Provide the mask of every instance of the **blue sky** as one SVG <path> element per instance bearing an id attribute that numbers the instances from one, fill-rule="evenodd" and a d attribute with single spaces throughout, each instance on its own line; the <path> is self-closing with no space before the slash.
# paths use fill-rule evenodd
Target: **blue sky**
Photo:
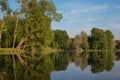
<path id="1" fill-rule="evenodd" d="M 57 12 L 62 13 L 63 15 L 63 19 L 59 22 L 53 22 L 52 24 L 52 28 L 55 29 L 59 29 L 66 30 L 68 33 L 70 37 L 74 37 L 75 35 L 80 33 L 82 30 L 88 33 L 89 36 L 90 34 L 90 32 L 93 27 L 97 27 L 105 30 L 108 29 L 112 31 L 115 36 L 116 39 L 120 39 L 120 0 L 53 0 L 56 6 L 57 10 Z"/>
<path id="2" fill-rule="evenodd" d="M 112 31 L 115 36 L 116 39 L 120 39 L 120 0 L 53 0 L 56 6 L 58 12 L 63 14 L 63 19 L 59 22 L 55 22 L 53 21 L 52 25 L 51 25 L 53 29 L 59 29 L 66 30 L 68 33 L 70 37 L 74 37 L 75 35 L 81 33 L 79 32 L 84 31 L 90 35 L 90 32 L 93 27 L 97 27 L 105 30 L 108 29 Z M 8 0 L 10 4 L 10 7 L 15 10 L 18 6 L 19 5 L 14 2 L 17 0 Z"/>

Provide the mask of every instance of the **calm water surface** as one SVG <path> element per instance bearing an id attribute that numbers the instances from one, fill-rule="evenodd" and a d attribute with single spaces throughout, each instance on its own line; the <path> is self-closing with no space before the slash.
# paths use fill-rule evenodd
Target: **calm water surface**
<path id="1" fill-rule="evenodd" d="M 67 69 L 63 71 L 53 71 L 51 74 L 51 80 L 120 80 L 120 61 L 114 63 L 116 64 L 112 70 L 108 72 L 109 71 L 104 70 L 103 72 L 95 73 L 94 74 L 91 70 L 91 66 L 89 66 L 83 71 L 79 68 L 81 67 L 77 67 L 74 62 L 70 63 L 69 64 L 67 67 Z"/>
<path id="2" fill-rule="evenodd" d="M 27 62 L 27 65 L 25 66 L 21 65 L 21 64 L 17 58 L 18 57 L 15 57 L 16 61 L 15 66 L 17 68 L 13 69 L 13 65 L 12 56 L 4 55 L 0 55 L 0 80 L 15 80 L 15 76 L 16 76 L 16 80 L 120 80 L 120 54 L 119 52 L 115 53 L 105 52 L 94 52 L 78 53 L 67 52 L 63 53 L 58 53 L 42 54 L 35 54 L 34 57 L 32 56 L 26 59 L 27 58 L 23 59 Z"/>

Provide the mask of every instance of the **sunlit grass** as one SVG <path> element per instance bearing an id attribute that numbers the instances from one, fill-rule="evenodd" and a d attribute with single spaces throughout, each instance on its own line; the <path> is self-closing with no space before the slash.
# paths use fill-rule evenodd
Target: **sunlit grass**
<path id="1" fill-rule="evenodd" d="M 0 54 L 17 54 L 22 53 L 22 50 L 14 48 L 15 49 L 11 48 L 0 48 Z"/>

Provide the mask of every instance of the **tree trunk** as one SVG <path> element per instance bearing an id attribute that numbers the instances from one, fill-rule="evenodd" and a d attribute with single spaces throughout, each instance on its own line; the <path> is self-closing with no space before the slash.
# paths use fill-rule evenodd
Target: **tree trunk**
<path id="1" fill-rule="evenodd" d="M 4 19 L 4 13 L 2 11 L 3 20 L 2 27 L 1 25 L 0 37 L 0 47 L 1 49 L 1 45 L 2 37 L 2 31 L 5 24 Z"/>
<path id="2" fill-rule="evenodd" d="M 20 42 L 19 43 L 16 48 L 20 49 L 23 44 L 28 38 L 32 33 L 31 31 L 31 33 L 26 36 L 27 37 L 22 38 Z M 23 59 L 20 54 L 17 54 L 17 56 L 22 65 L 26 65 L 26 63 Z"/>
<path id="3" fill-rule="evenodd" d="M 18 23 L 18 19 L 17 17 L 16 24 L 14 32 L 14 36 L 13 43 L 13 49 L 15 47 L 16 37 L 17 27 Z"/>
<path id="4" fill-rule="evenodd" d="M 13 49 L 15 47 L 16 37 L 16 35 L 18 24 L 19 19 L 22 7 L 21 5 L 20 9 L 19 14 L 17 18 L 14 31 L 14 35 L 13 44 Z"/>
<path id="5" fill-rule="evenodd" d="M 16 68 L 15 64 L 16 66 L 15 59 L 14 55 L 12 55 L 13 59 L 13 64 L 14 76 L 15 80 L 17 80 L 16 72 Z"/>
<path id="6" fill-rule="evenodd" d="M 1 41 L 2 37 L 2 31 L 0 31 L 0 49 L 1 47 L 2 39 Z M 1 28 L 1 30 L 2 30 L 2 29 Z"/>
<path id="7" fill-rule="evenodd" d="M 20 54 L 17 54 L 18 59 L 22 65 L 26 65 L 26 63 L 23 59 Z"/>
<path id="8" fill-rule="evenodd" d="M 17 56 L 22 65 L 26 65 L 26 63 L 23 59 L 20 54 L 17 54 Z M 24 42 L 23 38 L 19 43 L 17 47 L 16 48 L 20 49 L 22 45 Z"/>

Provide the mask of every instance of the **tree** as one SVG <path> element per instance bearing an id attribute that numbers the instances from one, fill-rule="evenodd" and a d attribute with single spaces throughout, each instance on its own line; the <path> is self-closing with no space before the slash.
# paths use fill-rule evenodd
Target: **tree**
<path id="1" fill-rule="evenodd" d="M 81 32 L 78 36 L 77 34 L 73 40 L 73 46 L 77 51 L 80 47 L 81 48 L 86 50 L 89 49 L 88 38 L 87 34 L 83 31 L 81 31 Z"/>
<path id="2" fill-rule="evenodd" d="M 5 31 L 3 31 L 2 36 L 3 34 L 1 41 L 2 39 L 2 42 L 1 47 L 4 48 L 8 48 L 12 47 L 13 40 L 14 30 L 15 25 L 16 17 L 10 16 L 5 16 L 4 19 L 5 23 L 4 27 Z"/>
<path id="3" fill-rule="evenodd" d="M 58 20 L 58 17 L 54 14 L 57 14 L 56 11 L 55 7 L 52 1 L 50 0 L 43 0 L 39 1 L 35 0 L 32 0 L 28 1 L 28 2 L 26 6 L 24 17 L 25 17 L 25 33 L 20 39 L 17 47 L 19 47 L 23 45 L 23 43 L 27 41 L 27 45 L 28 43 L 43 46 L 41 45 L 45 46 L 49 46 L 50 45 L 52 40 L 53 40 L 54 35 L 52 30 L 50 26 L 51 26 L 51 23 L 53 19 L 54 21 L 57 17 Z M 59 19 L 60 21 L 61 17 L 59 17 Z M 49 13 L 51 14 L 48 14 Z"/>
<path id="4" fill-rule="evenodd" d="M 67 49 L 69 48 L 70 44 L 70 40 L 68 35 L 66 31 L 59 30 L 55 30 L 54 32 L 55 40 L 54 39 L 55 43 L 54 46 L 58 45 L 58 48 Z"/>
<path id="5" fill-rule="evenodd" d="M 92 41 L 91 46 L 92 49 L 97 49 L 106 50 L 107 48 L 107 39 L 105 33 L 102 29 L 97 28 L 93 28 L 91 31 L 91 37 Z"/>
<path id="6" fill-rule="evenodd" d="M 27 48 L 32 46 L 43 47 L 50 47 L 52 42 L 54 38 L 54 33 L 52 29 L 51 28 L 51 23 L 53 20 L 58 21 L 62 18 L 62 15 L 56 12 L 56 9 L 54 4 L 52 0 L 18 0 L 19 6 L 19 8 L 11 13 L 10 12 L 10 8 L 6 13 L 7 0 L 3 0 L 5 1 L 0 1 L 2 7 L 2 11 L 5 11 L 6 15 L 1 21 L 1 25 L 2 25 L 0 30 L 1 30 L 0 36 L 1 35 L 2 35 L 3 25 L 4 23 L 4 27 L 6 31 L 4 32 L 3 36 L 1 36 L 3 38 L 0 38 L 2 41 L 2 47 L 6 48 L 5 47 L 22 49 L 27 47 Z M 18 58 L 23 62 L 20 56 L 20 54 L 17 54 Z M 5 4 L 5 5 L 3 4 L 4 2 Z"/>
<path id="7" fill-rule="evenodd" d="M 2 16 L 3 19 L 1 20 L 2 24 L 0 27 L 0 46 L 1 48 L 1 43 L 3 28 L 4 30 L 5 20 L 4 22 L 5 13 L 11 12 L 10 11 L 8 4 L 8 1 L 6 0 L 1 0 L 0 3 Z"/>
<path id="8" fill-rule="evenodd" d="M 111 31 L 110 30 L 106 30 L 105 33 L 107 38 L 107 42 L 108 50 L 113 50 L 115 47 L 114 41 L 114 37 Z"/>
<path id="9" fill-rule="evenodd" d="M 3 10 L 1 10 L 4 15 L 3 16 L 3 20 L 1 20 L 1 32 L 0 34 L 2 38 L 2 34 L 3 26 L 7 26 L 6 27 L 6 30 L 9 32 L 5 32 L 4 36 L 5 35 L 3 40 L 7 39 L 7 38 L 11 37 L 13 38 L 12 45 L 11 47 L 11 41 L 9 43 L 9 39 L 7 42 L 8 42 L 7 44 L 10 44 L 9 48 L 10 47 L 16 48 L 20 48 L 24 46 L 29 43 L 34 44 L 36 44 L 40 46 L 50 46 L 52 41 L 54 37 L 54 34 L 51 28 L 51 23 L 53 20 L 58 21 L 62 18 L 62 15 L 56 12 L 56 9 L 54 4 L 52 0 L 22 0 L 18 0 L 19 6 L 19 8 L 11 13 L 10 12 L 12 11 L 8 8 L 7 4 L 8 6 L 7 0 L 3 0 L 5 1 L 0 1 L 2 9 Z M 14 26 L 12 30 L 13 33 L 10 34 L 10 28 L 7 28 L 8 27 L 13 26 L 10 22 L 12 21 L 14 20 Z M 4 16 L 5 14 L 3 13 L 10 14 L 8 15 Z M 4 21 L 4 19 L 6 16 L 6 21 Z M 4 23 L 7 22 L 6 24 Z M 13 20 L 12 19 L 13 17 Z"/>
<path id="10" fill-rule="evenodd" d="M 80 46 L 82 42 L 81 37 L 80 39 L 80 35 L 76 35 L 74 39 L 73 40 L 73 48 L 77 50 L 79 50 Z"/>
<path id="11" fill-rule="evenodd" d="M 105 31 L 101 29 L 97 28 L 93 28 L 91 31 L 91 36 L 89 37 L 89 41 L 91 49 L 96 49 L 107 50 L 111 50 L 115 49 L 115 43 L 114 36 L 110 30 L 107 30 Z"/>
<path id="12" fill-rule="evenodd" d="M 86 50 L 89 49 L 88 38 L 87 34 L 83 31 L 80 33 L 80 37 L 82 41 L 81 47 Z"/>

